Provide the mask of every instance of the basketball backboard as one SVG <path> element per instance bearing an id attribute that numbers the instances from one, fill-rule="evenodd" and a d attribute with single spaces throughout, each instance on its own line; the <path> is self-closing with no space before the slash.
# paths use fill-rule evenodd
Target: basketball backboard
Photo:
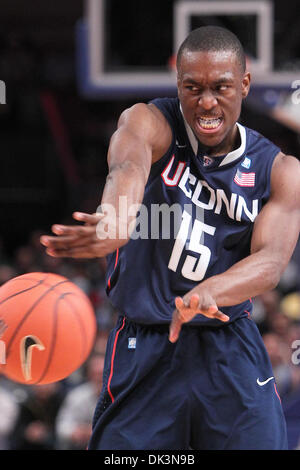
<path id="1" fill-rule="evenodd" d="M 238 35 L 247 54 L 248 66 L 252 76 L 252 84 L 250 100 L 282 119 L 287 112 L 298 130 L 300 125 L 300 110 L 292 98 L 295 94 L 295 82 L 300 89 L 300 69 L 285 70 L 276 67 L 274 56 L 274 13 L 273 2 L 269 0 L 241 1 L 164 0 L 164 2 L 142 2 L 135 0 L 128 2 L 120 2 L 116 0 L 86 0 L 84 17 L 77 28 L 78 72 L 78 84 L 80 93 L 88 99 L 117 99 L 125 97 L 144 97 L 176 94 L 176 75 L 174 66 L 176 53 L 180 44 L 191 30 L 204 24 L 214 24 L 226 27 Z"/>

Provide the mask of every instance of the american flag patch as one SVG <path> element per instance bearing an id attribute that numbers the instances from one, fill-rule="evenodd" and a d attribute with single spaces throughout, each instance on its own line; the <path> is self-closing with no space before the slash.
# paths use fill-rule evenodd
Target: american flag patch
<path id="1" fill-rule="evenodd" d="M 246 173 L 242 172 L 238 169 L 236 173 L 234 178 L 234 182 L 240 186 L 245 187 L 254 187 L 255 185 L 255 172 Z"/>

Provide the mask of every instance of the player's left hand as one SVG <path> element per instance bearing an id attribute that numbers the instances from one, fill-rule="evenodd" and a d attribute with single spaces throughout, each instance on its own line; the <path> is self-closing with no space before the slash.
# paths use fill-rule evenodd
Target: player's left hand
<path id="1" fill-rule="evenodd" d="M 176 297 L 175 301 L 176 309 L 173 313 L 172 320 L 170 326 L 169 335 L 169 339 L 172 343 L 176 342 L 178 338 L 183 324 L 188 322 L 193 319 L 195 315 L 200 314 L 204 315 L 209 318 L 214 318 L 226 323 L 229 319 L 229 317 L 220 311 L 214 300 L 208 296 L 205 300 L 200 301 L 200 296 L 194 292 L 192 295 L 188 295 L 183 297 Z"/>

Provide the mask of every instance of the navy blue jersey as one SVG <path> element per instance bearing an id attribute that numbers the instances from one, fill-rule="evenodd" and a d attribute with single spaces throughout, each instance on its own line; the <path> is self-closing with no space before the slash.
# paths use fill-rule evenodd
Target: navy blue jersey
<path id="1" fill-rule="evenodd" d="M 250 244 L 254 221 L 270 195 L 270 178 L 273 161 L 280 149 L 257 132 L 237 123 L 240 136 L 240 146 L 225 156 L 211 158 L 206 155 L 182 115 L 179 100 L 175 98 L 162 98 L 151 101 L 166 117 L 173 131 L 172 143 L 167 153 L 157 162 L 152 165 L 136 227 L 131 239 L 124 247 L 108 257 L 107 282 L 107 292 L 113 305 L 120 313 L 136 323 L 147 324 L 164 324 L 170 322 L 175 306 L 174 300 L 176 296 L 182 296 L 204 280 L 225 271 L 237 262 L 250 254 Z M 218 306 L 232 320 L 251 314 L 251 298 L 241 304 L 229 307 Z M 198 314 L 190 323 L 217 326 L 223 324 L 218 320 L 210 319 Z"/>

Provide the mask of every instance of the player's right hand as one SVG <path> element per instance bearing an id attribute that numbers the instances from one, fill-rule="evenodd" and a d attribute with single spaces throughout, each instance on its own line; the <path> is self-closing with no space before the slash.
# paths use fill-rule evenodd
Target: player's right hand
<path id="1" fill-rule="evenodd" d="M 120 245 L 120 240 L 112 239 L 111 238 L 101 239 L 97 236 L 97 226 L 99 222 L 104 216 L 103 214 L 88 214 L 80 212 L 74 212 L 73 217 L 76 221 L 84 222 L 84 225 L 64 225 L 56 224 L 52 226 L 52 232 L 56 235 L 43 235 L 40 239 L 41 244 L 46 247 L 47 254 L 53 257 L 91 258 L 103 257 L 110 253 L 114 252 Z"/>

